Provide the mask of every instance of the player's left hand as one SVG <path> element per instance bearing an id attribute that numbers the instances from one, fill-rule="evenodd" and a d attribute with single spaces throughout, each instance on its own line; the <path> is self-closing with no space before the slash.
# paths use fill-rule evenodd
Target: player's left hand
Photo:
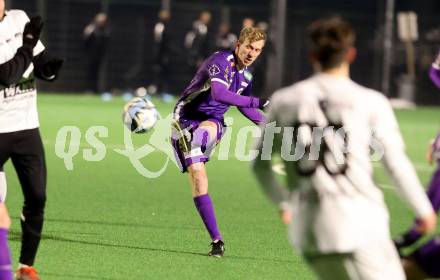
<path id="1" fill-rule="evenodd" d="M 292 221 L 292 216 L 291 211 L 287 210 L 280 210 L 280 217 L 282 221 L 285 225 L 289 225 Z"/>
<path id="2" fill-rule="evenodd" d="M 421 233 L 424 234 L 430 233 L 434 231 L 436 227 L 437 217 L 436 213 L 434 211 L 429 214 L 423 217 L 417 219 L 417 225 L 416 230 Z"/>
<path id="3" fill-rule="evenodd" d="M 43 69 L 43 74 L 48 77 L 53 76 L 57 77 L 58 74 L 64 62 L 65 61 L 61 58 L 53 57 L 55 58 L 52 58 L 44 64 Z"/>

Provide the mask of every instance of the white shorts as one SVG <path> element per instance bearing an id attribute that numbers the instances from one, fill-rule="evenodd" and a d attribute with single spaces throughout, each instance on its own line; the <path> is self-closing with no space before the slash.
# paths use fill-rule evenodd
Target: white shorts
<path id="1" fill-rule="evenodd" d="M 305 255 L 305 259 L 317 275 L 319 279 L 332 280 L 383 280 L 387 279 L 400 280 L 406 279 L 398 254 L 391 240 L 384 240 L 376 242 L 371 242 L 351 253 L 341 253 L 312 255 Z"/>

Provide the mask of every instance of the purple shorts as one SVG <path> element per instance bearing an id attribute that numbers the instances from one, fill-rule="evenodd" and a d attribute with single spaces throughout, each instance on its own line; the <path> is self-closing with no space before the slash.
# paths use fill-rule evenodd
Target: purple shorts
<path id="1" fill-rule="evenodd" d="M 199 126 L 202 121 L 196 120 L 189 120 L 179 119 L 173 126 L 171 141 L 177 163 L 181 172 L 184 173 L 191 164 L 196 163 L 209 161 L 209 159 L 217 142 L 221 140 L 226 130 L 226 127 L 221 120 L 214 119 L 206 119 L 217 124 L 217 133 L 214 140 L 209 142 L 207 132 L 203 130 L 198 130 Z M 178 122 L 179 128 L 175 126 Z"/>
<path id="2" fill-rule="evenodd" d="M 413 253 L 412 252 L 411 256 L 423 271 L 431 277 L 436 277 L 434 278 L 440 277 L 440 236 L 436 236 L 427 243 L 422 246 Z"/>

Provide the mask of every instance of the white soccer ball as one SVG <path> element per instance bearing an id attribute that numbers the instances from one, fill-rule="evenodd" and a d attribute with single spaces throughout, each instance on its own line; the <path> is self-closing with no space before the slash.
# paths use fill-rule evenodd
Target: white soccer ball
<path id="1" fill-rule="evenodd" d="M 127 128 L 136 133 L 144 133 L 148 131 L 153 128 L 159 118 L 159 114 L 154 104 L 149 100 L 145 98 L 139 97 L 135 97 L 128 102 L 124 107 L 123 117 L 123 121 Z"/>

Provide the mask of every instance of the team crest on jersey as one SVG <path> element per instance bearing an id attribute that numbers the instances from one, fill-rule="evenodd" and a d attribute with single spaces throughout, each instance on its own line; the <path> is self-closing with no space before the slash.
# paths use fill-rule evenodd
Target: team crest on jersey
<path id="1" fill-rule="evenodd" d="M 249 82 L 251 81 L 253 77 L 252 73 L 246 70 L 244 72 L 244 76 L 247 81 Z"/>
<path id="2" fill-rule="evenodd" d="M 211 65 L 208 71 L 209 71 L 210 76 L 214 76 L 219 74 L 220 72 L 220 71 L 219 67 L 215 64 L 214 64 L 212 65 Z"/>

